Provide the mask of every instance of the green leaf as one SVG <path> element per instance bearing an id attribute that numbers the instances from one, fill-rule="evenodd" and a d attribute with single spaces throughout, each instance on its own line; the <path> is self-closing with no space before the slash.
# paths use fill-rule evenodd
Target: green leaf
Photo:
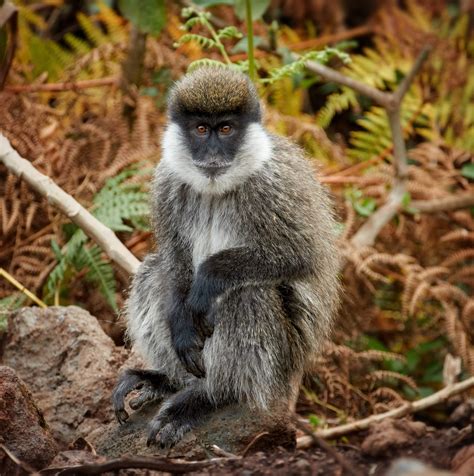
<path id="1" fill-rule="evenodd" d="M 362 216 L 367 217 L 368 217 L 375 211 L 376 207 L 376 202 L 373 198 L 369 197 L 365 197 L 354 202 L 353 206 L 357 213 Z"/>
<path id="2" fill-rule="evenodd" d="M 126 18 L 143 33 L 149 33 L 155 35 L 159 34 L 163 28 L 166 22 L 166 13 L 165 0 L 119 0 L 119 8 L 124 17 Z"/>
<path id="3" fill-rule="evenodd" d="M 89 250 L 86 246 L 81 249 L 82 254 L 89 269 L 88 278 L 98 283 L 103 294 L 114 311 L 118 311 L 118 309 L 115 292 L 115 281 L 113 269 L 110 263 L 102 260 L 100 256 L 101 250 L 96 246 L 95 246 Z"/>
<path id="4" fill-rule="evenodd" d="M 251 0 L 252 16 L 252 20 L 255 21 L 261 18 L 267 9 L 270 3 L 270 0 Z M 246 0 L 234 0 L 234 5 L 237 16 L 241 19 L 246 19 Z"/>
<path id="5" fill-rule="evenodd" d="M 470 163 L 465 165 L 464 165 L 461 170 L 461 174 L 466 178 L 474 180 L 474 163 Z"/>
<path id="6" fill-rule="evenodd" d="M 317 415 L 311 414 L 308 418 L 309 422 L 312 426 L 316 428 L 320 426 L 322 422 L 322 421 Z"/>
<path id="7" fill-rule="evenodd" d="M 247 53 L 248 51 L 248 38 L 249 37 L 245 36 L 238 42 L 234 46 L 231 51 L 232 54 L 243 53 Z M 258 36 L 254 36 L 254 47 L 256 48 L 264 44 L 264 40 L 262 37 Z"/>
<path id="8" fill-rule="evenodd" d="M 140 90 L 140 95 L 154 97 L 158 96 L 159 91 L 158 90 L 156 87 L 145 87 Z"/>
<path id="9" fill-rule="evenodd" d="M 58 261 L 62 259 L 63 257 L 63 255 L 61 249 L 56 241 L 57 240 L 52 239 L 51 242 L 51 246 L 52 250 L 55 255 L 55 256 Z"/>

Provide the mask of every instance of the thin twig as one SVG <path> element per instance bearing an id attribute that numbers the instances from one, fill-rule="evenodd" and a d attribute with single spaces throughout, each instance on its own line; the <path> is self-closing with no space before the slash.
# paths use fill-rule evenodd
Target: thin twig
<path id="1" fill-rule="evenodd" d="M 314 434 L 320 438 L 329 439 L 340 437 L 350 433 L 367 429 L 374 423 L 390 418 L 400 418 L 406 415 L 421 411 L 447 400 L 449 397 L 467 390 L 474 388 L 474 376 L 460 382 L 445 387 L 441 390 L 425 398 L 412 402 L 408 402 L 392 410 L 383 413 L 372 415 L 366 418 L 335 427 L 317 431 Z M 304 449 L 310 447 L 313 443 L 313 439 L 309 436 L 297 437 L 297 448 Z"/>
<path id="2" fill-rule="evenodd" d="M 418 56 L 411 70 L 405 77 L 393 95 L 396 104 L 401 104 L 404 96 L 408 90 L 415 77 L 418 73 L 426 60 L 433 46 L 427 45 L 423 49 Z"/>
<path id="3" fill-rule="evenodd" d="M 110 460 L 103 463 L 97 463 L 87 464 L 65 467 L 46 468 L 39 473 L 42 475 L 55 475 L 59 476 L 74 475 L 95 475 L 125 469 L 147 469 L 174 474 L 183 474 L 204 469 L 210 465 L 217 462 L 227 461 L 229 458 L 215 458 L 205 461 L 178 462 L 165 458 L 138 456 L 136 457 L 126 457 Z"/>
<path id="4" fill-rule="evenodd" d="M 0 163 L 4 164 L 10 172 L 23 179 L 35 190 L 76 224 L 103 249 L 110 258 L 130 274 L 134 274 L 138 268 L 140 262 L 120 241 L 112 230 L 98 220 L 72 197 L 54 183 L 52 179 L 42 174 L 27 160 L 21 157 L 12 147 L 6 137 L 0 134 Z"/>
<path id="5" fill-rule="evenodd" d="M 109 76 L 109 77 L 71 82 L 36 84 L 14 85 L 5 85 L 4 91 L 13 93 L 34 92 L 58 92 L 74 90 L 78 90 L 97 87 L 113 85 L 119 85 L 119 78 L 116 76 Z"/>
<path id="6" fill-rule="evenodd" d="M 4 444 L 0 444 L 0 448 L 7 456 L 13 462 L 31 476 L 35 476 L 39 474 L 37 471 L 28 464 L 27 463 L 22 461 L 7 448 Z"/>
<path id="7" fill-rule="evenodd" d="M 257 441 L 258 441 L 263 437 L 269 434 L 269 432 L 265 431 L 263 431 L 255 436 L 246 447 L 242 452 L 242 455 L 240 456 L 244 457 L 248 454 L 249 450 L 254 446 Z"/>
<path id="8" fill-rule="evenodd" d="M 34 294 L 30 291 L 12 276 L 4 269 L 0 267 L 0 276 L 5 279 L 39 306 L 43 308 L 49 307 L 40 299 Z"/>
<path id="9" fill-rule="evenodd" d="M 216 445 L 212 445 L 211 447 L 215 454 L 219 456 L 224 457 L 231 459 L 241 459 L 241 456 L 236 455 L 225 450 Z"/>

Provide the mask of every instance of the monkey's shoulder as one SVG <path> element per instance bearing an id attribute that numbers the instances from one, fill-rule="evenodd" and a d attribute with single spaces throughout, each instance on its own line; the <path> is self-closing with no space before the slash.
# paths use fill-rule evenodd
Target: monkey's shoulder
<path id="1" fill-rule="evenodd" d="M 272 162 L 276 164 L 285 172 L 288 177 L 297 177 L 300 179 L 306 177 L 311 180 L 315 180 L 314 178 L 318 172 L 318 168 L 315 160 L 310 159 L 301 147 L 283 136 L 269 134 L 272 145 Z"/>

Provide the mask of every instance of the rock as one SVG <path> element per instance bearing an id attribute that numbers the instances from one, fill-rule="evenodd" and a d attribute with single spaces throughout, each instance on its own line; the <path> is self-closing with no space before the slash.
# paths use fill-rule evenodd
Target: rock
<path id="1" fill-rule="evenodd" d="M 393 463 L 386 474 L 386 476 L 455 476 L 451 473 L 441 470 L 437 470 L 428 466 L 424 463 L 418 460 L 409 458 L 400 458 Z"/>
<path id="2" fill-rule="evenodd" d="M 137 454 L 144 455 L 157 454 L 162 456 L 177 457 L 196 460 L 211 456 L 216 456 L 211 447 L 216 445 L 223 450 L 238 455 L 242 453 L 255 437 L 263 432 L 268 432 L 268 435 L 263 435 L 252 444 L 249 453 L 273 448 L 280 446 L 289 449 L 294 449 L 296 445 L 295 431 L 289 422 L 289 417 L 278 411 L 265 413 L 242 406 L 230 406 L 222 409 L 211 415 L 207 421 L 184 437 L 172 450 L 161 450 L 158 445 L 146 447 L 147 426 L 152 417 L 157 413 L 159 407 L 159 403 L 152 403 L 133 413 L 124 425 L 113 423 L 109 425 L 102 431 L 98 431 L 89 436 L 89 440 L 99 454 L 114 458 L 126 454 Z"/>
<path id="3" fill-rule="evenodd" d="M 456 475 L 463 476 L 470 476 L 474 475 L 474 444 L 461 448 L 458 452 L 457 452 L 452 461 L 452 468 L 456 473 Z"/>
<path id="4" fill-rule="evenodd" d="M 298 459 L 294 464 L 294 466 L 297 470 L 299 475 L 309 475 L 313 474 L 313 470 L 311 465 L 309 461 L 306 459 Z"/>
<path id="5" fill-rule="evenodd" d="M 25 383 L 16 375 L 14 370 L 5 366 L 0 366 L 0 442 L 21 461 L 39 470 L 48 464 L 54 457 L 58 450 L 57 446 L 43 417 Z M 16 464 L 0 450 L 0 474 L 16 474 Z"/>
<path id="6" fill-rule="evenodd" d="M 120 366 L 128 354 L 123 348 L 116 347 L 112 340 L 103 332 L 96 318 L 81 308 L 71 307 L 24 308 L 12 314 L 9 319 L 8 333 L 3 352 L 3 363 L 12 367 L 29 386 L 39 407 L 43 412 L 56 438 L 65 444 L 81 436 L 85 436 L 95 429 L 113 420 L 113 414 L 110 399 Z"/>
<path id="7" fill-rule="evenodd" d="M 361 448 L 364 453 L 371 456 L 381 456 L 389 450 L 406 446 L 414 442 L 416 438 L 419 438 L 425 435 L 427 431 L 427 426 L 421 422 L 416 422 L 405 419 L 400 420 L 392 419 L 386 419 L 374 424 L 371 428 L 369 434 L 362 443 Z"/>

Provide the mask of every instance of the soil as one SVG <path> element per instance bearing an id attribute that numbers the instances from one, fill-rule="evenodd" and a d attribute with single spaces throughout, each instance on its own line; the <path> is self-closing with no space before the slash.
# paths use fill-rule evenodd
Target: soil
<path id="1" fill-rule="evenodd" d="M 383 454 L 379 453 L 376 457 L 365 454 L 361 448 L 369 435 L 368 431 L 351 437 L 350 443 L 332 445 L 334 452 L 338 454 L 350 468 L 352 473 L 342 467 L 333 455 L 318 447 L 313 447 L 307 450 L 289 451 L 279 447 L 267 452 L 258 452 L 239 459 L 231 459 L 223 458 L 198 471 L 193 471 L 187 474 L 206 475 L 238 475 L 243 476 L 278 475 L 313 475 L 338 476 L 349 475 L 426 476 L 449 475 L 470 476 L 474 475 L 474 434 L 465 435 L 462 442 L 458 441 L 462 432 L 451 429 L 436 429 L 412 442 L 407 447 L 387 449 Z M 52 465 L 53 467 L 81 464 L 104 463 L 107 458 L 90 453 L 69 451 L 60 454 Z M 162 474 L 155 471 L 146 470 L 128 469 L 114 473 L 121 475 L 148 475 Z M 393 469 L 394 461 L 397 469 Z M 413 466 L 413 471 L 408 470 Z"/>

